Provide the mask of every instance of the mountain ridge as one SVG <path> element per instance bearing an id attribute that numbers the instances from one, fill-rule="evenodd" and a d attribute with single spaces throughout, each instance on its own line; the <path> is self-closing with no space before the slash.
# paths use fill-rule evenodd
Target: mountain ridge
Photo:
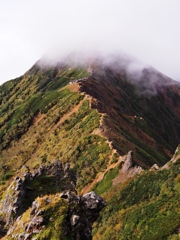
<path id="1" fill-rule="evenodd" d="M 166 167 L 162 168 L 171 158 L 180 141 L 180 105 L 180 84 L 166 77 L 152 68 L 143 70 L 139 73 L 133 66 L 130 73 L 127 71 L 130 66 L 123 68 L 125 64 L 112 59 L 102 62 L 100 58 L 95 61 L 90 59 L 84 64 L 64 63 L 48 66 L 48 64 L 41 66 L 37 63 L 21 77 L 0 86 L 1 105 L 0 112 L 0 128 L 1 146 L 0 161 L 1 167 L 0 172 L 1 180 L 0 193 L 4 192 L 13 179 L 24 166 L 32 171 L 36 171 L 44 164 L 50 167 L 58 158 L 65 164 L 69 164 L 77 177 L 77 191 L 82 195 L 93 190 L 107 201 L 107 207 L 102 211 L 100 219 L 94 224 L 93 233 L 94 239 L 101 239 L 98 235 L 106 225 L 100 222 L 108 217 L 111 230 L 113 225 L 111 221 L 114 217 L 120 218 L 113 212 L 108 212 L 112 208 L 116 208 L 122 212 L 122 205 L 126 214 L 131 210 L 126 205 L 125 200 L 118 196 L 118 192 L 130 190 L 135 195 L 137 200 L 143 205 L 143 198 L 155 205 L 152 195 L 161 201 L 161 191 L 165 192 L 168 198 L 172 195 L 175 206 L 179 206 L 176 201 L 178 194 L 178 153 L 177 160 Z M 134 189 L 140 192 L 144 188 L 141 178 L 158 186 L 157 196 L 147 183 L 147 196 L 145 192 L 137 196 Z M 121 224 L 115 226 L 115 235 L 118 228 L 122 233 L 119 239 L 133 239 L 126 236 L 124 221 L 120 219 Z M 175 193 L 170 189 L 170 196 L 161 186 L 164 178 L 174 186 Z M 136 202 L 129 200 L 127 195 L 127 201 L 131 209 L 136 209 Z M 175 234 L 174 227 L 170 226 L 171 231 Z M 157 174 L 153 169 L 161 169 Z M 104 234 L 102 239 L 110 239 Z M 0 201 L 4 201 L 3 193 Z M 135 237 L 129 229 L 131 236 Z M 158 175 L 161 180 L 156 180 Z M 118 199 L 123 200 L 120 204 Z M 152 170 L 147 172 L 146 168 Z M 49 226 L 47 231 L 51 232 Z M 112 239 L 118 238 L 114 235 Z M 173 175 L 175 180 L 171 180 Z M 117 190 L 113 194 L 113 189 Z M 130 194 L 133 201 L 134 197 Z"/>

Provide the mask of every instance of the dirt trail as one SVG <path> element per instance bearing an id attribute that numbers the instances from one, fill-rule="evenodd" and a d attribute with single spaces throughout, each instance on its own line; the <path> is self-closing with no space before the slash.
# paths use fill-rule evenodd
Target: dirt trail
<path id="1" fill-rule="evenodd" d="M 106 172 L 113 168 L 114 168 L 120 163 L 122 159 L 121 160 L 121 156 L 119 156 L 118 162 L 114 163 L 109 165 L 105 171 L 101 173 L 89 184 L 82 190 L 81 194 L 83 195 L 89 192 L 95 184 L 103 179 L 105 174 L 106 174 Z M 112 154 L 113 156 L 113 153 Z M 110 160 L 111 162 L 111 159 Z"/>
<path id="2" fill-rule="evenodd" d="M 38 115 L 34 117 L 33 121 L 33 125 L 37 125 L 45 116 L 47 114 L 44 114 L 38 113 Z"/>
<path id="3" fill-rule="evenodd" d="M 71 111 L 64 115 L 63 114 L 63 118 L 62 116 L 59 121 L 54 125 L 50 132 L 51 133 L 58 128 L 59 125 L 61 124 L 70 117 L 73 113 L 77 113 L 82 104 L 87 97 L 85 95 L 85 98 L 79 102 L 79 104 L 74 107 Z"/>
<path id="4" fill-rule="evenodd" d="M 106 174 L 106 172 L 113 168 L 115 168 L 122 160 L 121 156 L 119 156 L 118 161 L 116 163 L 112 163 L 111 165 L 112 158 L 115 152 L 116 154 L 117 152 L 117 150 L 115 149 L 113 149 L 112 142 L 111 142 L 105 137 L 101 128 L 99 128 L 95 129 L 92 133 L 93 134 L 95 134 L 106 139 L 106 141 L 110 148 L 112 152 L 111 153 L 109 156 L 109 162 L 107 167 L 105 171 L 104 169 L 104 172 L 99 173 L 95 179 L 82 190 L 81 194 L 83 195 L 89 192 L 95 184 L 103 179 L 105 174 Z M 100 120 L 100 125 L 98 126 L 102 126 L 103 124 L 103 120 L 104 114 L 102 114 Z"/>
<path id="5" fill-rule="evenodd" d="M 85 194 L 90 191 L 95 184 L 103 179 L 105 174 L 106 174 L 106 172 L 113 168 L 114 168 L 122 161 L 122 157 L 120 155 L 117 162 L 111 164 L 112 158 L 115 152 L 116 154 L 117 152 L 117 150 L 113 148 L 112 143 L 113 142 L 111 142 L 107 139 L 106 138 L 101 127 L 100 128 L 94 129 L 95 130 L 91 133 L 94 134 L 95 134 L 106 139 L 106 141 L 110 148 L 112 152 L 111 153 L 109 156 L 109 162 L 107 167 L 103 172 L 99 173 L 95 179 L 83 189 L 81 193 L 82 195 Z M 98 126 L 102 126 L 103 124 L 103 118 L 105 114 L 101 114 L 100 121 L 100 125 Z"/>
<path id="6" fill-rule="evenodd" d="M 72 84 L 67 86 L 71 92 L 79 92 L 80 87 L 78 83 L 74 83 Z"/>

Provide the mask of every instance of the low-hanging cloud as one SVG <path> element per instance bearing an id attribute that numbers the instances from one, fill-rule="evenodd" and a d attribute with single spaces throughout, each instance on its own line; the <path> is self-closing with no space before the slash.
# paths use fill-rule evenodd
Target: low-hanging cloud
<path id="1" fill-rule="evenodd" d="M 5 82 L 9 78 L 16 77 L 22 74 L 45 53 L 51 55 L 51 59 L 76 51 L 87 52 L 116 53 L 120 51 L 131 55 L 153 66 L 173 79 L 180 80 L 180 55 L 178 53 L 180 38 L 180 30 L 177 25 L 180 20 L 179 10 L 180 6 L 179 0 L 168 1 L 170 0 L 149 1 L 139 0 L 135 1 L 111 0 L 89 0 L 85 1 L 81 0 L 69 0 L 65 1 L 57 0 L 48 1 L 38 0 L 27 1 L 19 0 L 8 0 L 0 3 L 0 20 L 1 28 L 0 49 L 1 53 L 0 58 L 1 73 L 0 80 Z"/>
<path id="2" fill-rule="evenodd" d="M 150 97 L 156 95 L 160 91 L 164 91 L 164 86 L 173 86 L 178 85 L 179 87 L 179 82 L 173 80 L 160 72 L 151 66 L 129 55 L 119 51 L 117 52 L 101 52 L 89 51 L 91 52 L 83 51 L 73 51 L 69 53 L 64 52 L 53 54 L 47 54 L 42 57 L 37 63 L 40 67 L 45 68 L 51 66 L 55 67 L 56 66 L 61 67 L 65 66 L 74 67 L 82 67 L 91 68 L 92 72 L 92 77 L 106 77 L 106 73 L 111 73 L 116 77 L 122 77 L 127 79 L 127 81 L 131 83 L 137 87 L 135 92 L 141 95 L 145 95 L 146 97 Z"/>

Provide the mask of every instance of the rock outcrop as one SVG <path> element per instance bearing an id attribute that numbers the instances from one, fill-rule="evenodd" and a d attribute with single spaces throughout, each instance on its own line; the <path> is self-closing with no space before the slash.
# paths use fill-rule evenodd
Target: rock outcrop
<path id="1" fill-rule="evenodd" d="M 153 164 L 153 165 L 150 169 L 150 171 L 154 171 L 155 169 L 155 171 L 160 169 L 160 168 L 157 164 Z"/>
<path id="2" fill-rule="evenodd" d="M 7 190 L 7 192 L 1 212 L 4 213 L 5 217 L 6 225 L 8 226 L 12 224 L 16 218 L 20 216 L 32 203 L 32 202 L 39 194 L 36 187 L 34 190 L 34 181 L 38 182 L 39 178 L 39 186 L 41 182 L 42 177 L 51 181 L 53 185 L 53 189 L 50 189 L 48 193 L 53 193 L 67 189 L 75 191 L 76 179 L 74 173 L 70 170 L 70 166 L 66 163 L 67 164 L 62 165 L 61 161 L 58 160 L 48 166 L 42 164 L 39 169 L 35 169 L 31 174 L 29 167 L 22 177 L 16 177 Z M 34 199 L 27 201 L 29 195 L 33 190 Z M 46 195 L 46 189 L 41 193 Z"/>
<path id="3" fill-rule="evenodd" d="M 99 196 L 94 193 L 95 192 L 90 192 L 84 195 L 79 197 L 76 195 L 70 192 L 66 192 L 62 194 L 61 193 L 61 198 L 65 198 L 70 204 L 71 205 L 73 201 L 75 203 L 77 207 L 76 208 L 72 207 L 70 207 L 67 219 L 69 223 L 67 226 L 67 233 L 71 232 L 74 240 L 80 240 L 82 239 L 85 240 L 91 240 L 92 238 L 92 234 L 91 236 L 92 230 L 92 226 L 93 222 L 97 220 L 100 211 L 106 206 L 106 202 Z"/>
<path id="4" fill-rule="evenodd" d="M 26 191 L 25 188 L 25 182 L 20 177 L 16 177 L 9 187 L 6 195 L 1 213 L 4 214 L 5 218 L 6 225 L 7 227 L 11 225 L 17 217 L 21 215 L 23 212 L 23 205 L 22 203 L 24 199 Z"/>
<path id="5" fill-rule="evenodd" d="M 63 199 L 66 194 L 67 198 L 66 199 L 70 204 L 71 205 L 73 201 L 75 203 L 77 207 L 76 208 L 72 207 L 70 207 L 69 212 L 67 218 L 68 222 L 67 229 L 67 234 L 72 232 L 73 239 L 78 240 L 84 239 L 85 240 L 91 240 L 92 238 L 92 226 L 93 222 L 97 220 L 100 211 L 106 206 L 106 202 L 99 196 L 97 196 L 94 192 L 90 192 L 84 195 L 79 197 L 69 192 L 65 193 L 60 197 L 63 197 Z"/>
<path id="6" fill-rule="evenodd" d="M 123 161 L 124 159 L 124 164 L 122 168 L 122 171 L 127 173 L 131 168 L 135 166 L 135 164 L 133 160 L 133 152 L 131 151 L 129 151 L 127 155 L 124 156 Z"/>
<path id="7" fill-rule="evenodd" d="M 81 240 L 79 239 L 88 240 L 92 239 L 92 224 L 98 217 L 100 211 L 104 208 L 106 204 L 104 200 L 93 192 L 88 193 L 82 196 L 78 196 L 75 189 L 76 183 L 76 177 L 70 168 L 70 164 L 62 164 L 61 161 L 57 161 L 48 166 L 43 165 L 38 169 L 34 170 L 32 174 L 28 168 L 23 177 L 16 177 L 7 190 L 7 192 L 1 213 L 4 213 L 6 225 L 8 230 L 6 239 L 23 239 L 21 240 L 30 239 L 37 239 L 53 222 L 57 226 L 56 220 L 62 217 L 61 235 L 67 236 L 70 239 Z M 45 186 L 41 185 L 43 180 L 47 180 Z M 39 187 L 44 188 L 44 189 L 41 193 L 38 191 Z M 58 215 L 52 211 L 60 211 Z M 59 208 L 66 209 L 61 212 Z M 49 190 L 49 186 L 53 186 L 51 190 Z M 6 234 L 5 232 L 2 232 L 2 236 Z"/>
<path id="8" fill-rule="evenodd" d="M 180 144 L 179 144 L 175 151 L 175 152 L 171 160 L 164 165 L 161 169 L 169 169 L 169 166 L 173 163 L 177 162 L 180 158 Z"/>
<path id="9" fill-rule="evenodd" d="M 122 172 L 127 174 L 131 177 L 135 175 L 136 174 L 140 173 L 142 170 L 142 168 L 136 164 L 133 158 L 133 153 L 134 152 L 130 151 L 126 154 L 128 155 L 123 156 L 123 159 L 122 160 L 124 163 L 121 170 Z"/>
<path id="10" fill-rule="evenodd" d="M 63 218 L 65 220 L 60 223 L 58 227 L 61 231 L 61 236 L 65 237 L 62 239 L 85 240 L 92 240 L 92 225 L 97 219 L 101 210 L 106 206 L 106 202 L 99 196 L 97 196 L 94 192 L 90 192 L 82 196 L 78 196 L 73 192 L 69 191 L 65 191 L 58 195 L 58 194 L 51 196 L 39 198 L 33 202 L 31 207 L 24 215 L 20 216 L 10 228 L 7 234 L 7 238 L 14 239 L 23 240 L 32 239 L 38 239 L 42 236 L 45 236 L 47 228 L 49 232 L 54 230 L 50 228 L 56 228 L 57 224 L 57 219 Z M 63 215 L 50 212 L 52 205 L 55 210 L 57 206 L 66 210 L 61 214 Z M 59 234 L 60 237 L 56 239 L 61 239 Z"/>

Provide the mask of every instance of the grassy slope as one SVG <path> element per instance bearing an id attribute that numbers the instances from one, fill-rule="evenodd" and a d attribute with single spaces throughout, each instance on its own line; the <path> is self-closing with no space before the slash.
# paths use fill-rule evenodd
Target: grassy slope
<path id="1" fill-rule="evenodd" d="M 86 70 L 82 69 L 75 70 L 65 67 L 56 71 L 56 78 L 52 78 L 54 70 L 44 70 L 34 67 L 24 77 L 11 82 L 7 83 L 2 86 L 2 94 L 8 94 L 12 96 L 6 99 L 8 106 L 5 112 L 2 108 L 1 115 L 2 126 L 1 129 L 3 135 L 2 142 L 3 149 L 1 156 L 1 175 L 2 183 L 12 175 L 14 171 L 25 164 L 31 168 L 37 168 L 40 164 L 51 162 L 59 158 L 64 162 L 70 162 L 71 164 L 78 173 L 78 187 L 82 188 L 94 178 L 96 174 L 105 167 L 109 159 L 110 149 L 104 138 L 90 133 L 95 129 L 99 127 L 99 122 L 100 116 L 95 109 L 89 109 L 89 100 L 83 95 L 69 90 L 69 86 L 64 87 L 64 78 L 67 82 L 87 76 L 88 74 Z M 20 103 L 18 101 L 18 95 L 25 100 Z M 26 84 L 27 80 L 30 84 L 28 88 Z M 9 89 L 12 84 L 11 89 L 17 88 L 10 91 Z M 23 92 L 23 86 L 27 89 Z M 17 101 L 11 100 L 16 98 Z"/>
<path id="2" fill-rule="evenodd" d="M 89 107 L 89 99 L 85 95 L 70 91 L 66 84 L 70 81 L 85 77 L 89 75 L 87 71 L 83 69 L 78 70 L 65 67 L 60 68 L 44 69 L 35 66 L 22 77 L 1 86 L 1 93 L 0 128 L 1 143 L 2 151 L 0 156 L 1 172 L 1 184 L 0 189 L 1 193 L 6 189 L 17 169 L 25 164 L 31 168 L 37 168 L 40 164 L 52 162 L 59 158 L 64 162 L 70 162 L 72 166 L 78 175 L 78 190 L 80 191 L 97 177 L 99 173 L 105 171 L 113 158 L 112 159 L 113 152 L 110 148 L 104 137 L 92 133 L 94 129 L 98 128 L 101 115 L 96 110 Z M 148 239 L 147 232 L 149 231 L 157 235 L 163 232 L 164 236 L 170 235 L 174 233 L 176 217 L 179 217 L 178 213 L 173 214 L 178 206 L 177 198 L 179 197 L 179 177 L 177 175 L 178 163 L 170 170 L 163 170 L 162 172 L 152 173 L 148 172 L 130 182 L 122 183 L 114 186 L 113 181 L 118 175 L 121 165 L 118 164 L 115 168 L 107 171 L 102 180 L 92 187 L 99 194 L 103 194 L 109 205 L 102 214 L 102 219 L 94 226 L 94 239 L 139 239 Z M 136 146 L 136 155 L 142 157 L 142 161 L 150 156 L 150 161 L 161 161 L 162 155 L 158 156 L 161 160 L 155 159 L 158 153 L 156 149 L 152 160 L 151 151 L 148 149 L 144 149 L 145 144 L 137 142 L 138 139 L 131 134 L 136 132 L 129 133 L 126 129 L 127 125 L 119 126 L 116 121 L 112 124 L 114 120 L 126 118 L 126 123 L 140 127 L 149 131 L 139 118 L 135 119 L 129 115 L 118 112 L 118 118 L 113 120 L 113 115 L 109 117 L 109 126 L 115 127 L 121 135 L 126 136 L 126 138 L 109 138 L 114 140 L 115 145 L 120 144 L 123 150 L 122 153 L 131 150 L 128 148 L 135 144 Z M 162 231 L 157 230 L 153 217 L 159 223 L 162 221 L 168 222 L 173 218 L 172 224 L 165 231 L 162 225 Z M 168 217 L 166 213 L 170 197 L 172 202 Z M 150 183 L 148 188 L 143 184 L 148 182 Z M 169 188 L 164 184 L 168 183 L 172 186 Z M 139 155 L 137 150 L 138 146 L 141 153 Z M 158 211 L 163 212 L 157 216 Z M 159 240 L 164 237 L 159 235 Z M 158 186 L 153 189 L 152 186 Z M 111 97 L 113 93 L 109 93 Z"/>
<path id="3" fill-rule="evenodd" d="M 170 168 L 157 171 L 158 172 L 146 171 L 140 175 L 140 176 L 126 182 L 112 186 L 114 177 L 113 175 L 109 173 L 109 179 L 104 179 L 101 183 L 101 187 L 100 189 L 103 197 L 107 202 L 107 206 L 102 213 L 99 221 L 94 224 L 93 232 L 94 234 L 94 239 L 106 239 L 117 240 L 146 239 L 161 240 L 159 239 L 177 240 L 179 239 L 178 230 L 180 215 L 180 176 L 179 172 L 180 162 L 180 151 L 179 154 L 179 159 L 174 163 L 170 163 Z"/>
<path id="4" fill-rule="evenodd" d="M 55 70 L 39 69 L 36 65 L 23 77 L 7 83 L 2 86 L 1 93 L 3 100 L 1 111 L 1 133 L 2 149 L 0 157 L 1 163 L 1 184 L 0 188 L 1 196 L 2 203 L 5 196 L 7 186 L 11 183 L 11 178 L 19 172 L 16 171 L 24 165 L 28 166 L 32 169 L 37 168 L 44 163 L 48 164 L 60 158 L 62 162 L 70 162 L 78 176 L 77 188 L 81 190 L 86 184 L 90 183 L 99 171 L 105 169 L 111 152 L 110 148 L 105 138 L 99 136 L 92 133 L 94 129 L 99 127 L 100 114 L 98 114 L 96 110 L 89 107 L 89 100 L 84 94 L 80 94 L 76 91 L 69 91 L 73 88 L 70 85 L 66 86 L 68 82 L 85 77 L 90 74 L 84 69 L 75 70 L 64 67 L 56 71 L 56 75 L 53 79 L 53 74 Z M 51 239 L 56 239 L 57 231 L 51 232 L 52 223 L 47 226 L 46 236 L 54 237 Z M 48 194 L 49 188 L 46 180 L 43 195 Z M 27 218 L 28 210 L 23 214 L 23 222 Z M 37 182 L 37 191 L 39 191 L 39 182 Z M 58 229 L 62 229 L 58 225 L 58 219 L 56 219 Z M 48 210 L 49 215 L 52 209 Z M 21 97 L 22 101 L 17 101 Z M 39 235 L 39 239 L 44 237 Z M 15 227 L 17 232 L 20 230 Z M 61 235 L 61 231 L 57 234 Z M 55 209 L 56 202 L 53 208 Z"/>

